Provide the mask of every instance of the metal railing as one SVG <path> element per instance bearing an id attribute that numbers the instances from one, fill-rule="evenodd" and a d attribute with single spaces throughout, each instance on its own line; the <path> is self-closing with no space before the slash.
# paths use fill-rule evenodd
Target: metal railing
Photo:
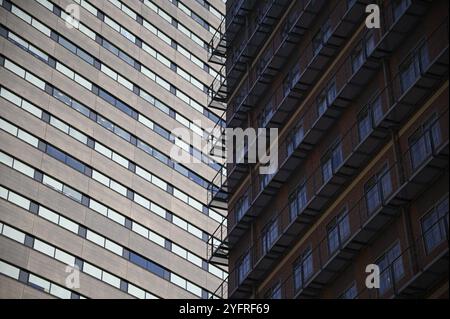
<path id="1" fill-rule="evenodd" d="M 369 80 L 364 72 L 369 65 L 373 68 L 375 62 L 368 55 L 356 70 L 353 67 L 351 54 L 334 74 L 336 89 L 336 94 L 334 100 L 328 101 L 327 106 L 323 112 L 319 113 L 314 99 L 298 122 L 302 124 L 304 136 L 292 152 L 290 146 L 291 142 L 289 134 L 279 137 L 283 140 L 279 143 L 278 155 L 279 171 L 271 179 L 279 181 L 285 166 L 291 159 L 300 162 L 305 158 L 311 147 L 317 143 L 327 130 L 343 111 L 345 107 L 342 103 L 348 104 L 353 96 L 348 96 L 348 88 L 353 85 L 359 92 L 362 88 L 354 83 L 360 77 L 366 77 L 365 82 Z M 439 74 L 428 74 L 432 68 L 442 62 L 440 60 L 448 50 L 448 42 L 440 40 L 448 36 L 448 16 L 429 36 L 425 41 L 412 50 L 409 59 L 415 59 L 419 61 L 414 77 L 406 87 L 400 70 L 392 79 L 368 105 L 380 98 L 383 109 L 384 119 L 392 124 L 400 122 L 407 114 L 415 109 L 410 105 L 416 105 L 420 96 L 409 93 L 416 89 L 420 80 L 425 77 L 431 78 L 431 82 L 440 82 Z M 254 179 L 249 187 L 253 187 L 251 194 L 253 194 L 252 201 L 256 200 L 261 190 L 255 187 L 259 185 Z M 349 137 L 357 134 L 346 132 L 343 137 L 352 141 L 349 145 L 352 151 L 357 144 L 357 139 Z M 234 164 L 229 171 L 228 180 L 233 173 Z M 448 63 L 447 69 L 443 68 L 439 72 L 448 73 Z M 427 52 L 427 59 L 422 58 L 423 52 Z M 353 123 L 349 131 L 353 130 L 357 123 Z M 229 226 L 234 227 L 234 221 L 230 220 Z M 232 185 L 228 185 L 230 192 L 233 189 Z M 424 97 L 427 92 L 421 90 Z M 377 49 L 376 45 L 371 54 Z M 372 68 L 367 72 L 374 72 Z M 353 91 L 352 95 L 358 93 Z M 270 181 L 266 187 L 270 185 Z"/>
<path id="2" fill-rule="evenodd" d="M 370 299 L 396 297 L 409 297 L 403 293 L 419 274 L 423 272 L 444 254 L 448 254 L 448 242 L 449 238 L 448 221 L 448 206 L 447 212 L 436 221 L 429 229 L 418 236 L 404 249 L 400 253 L 400 254 L 387 265 L 385 269 L 380 269 L 380 289 L 374 288 L 368 288 L 364 284 L 364 288 L 358 292 L 355 298 L 364 299 Z M 303 288 L 295 288 L 293 276 L 288 276 L 280 286 L 278 293 L 284 298 L 299 298 L 302 292 Z M 430 251 L 427 251 L 425 242 L 428 235 L 437 228 L 434 227 L 438 227 L 440 235 L 442 239 L 439 244 Z M 361 273 L 365 270 L 361 268 Z M 411 296 L 416 298 L 419 296 Z"/>
<path id="3" fill-rule="evenodd" d="M 361 35 L 358 39 L 363 40 L 369 33 L 373 32 L 375 47 L 370 52 L 364 51 L 365 55 L 364 64 L 359 66 L 358 72 L 354 72 L 352 60 L 352 56 L 349 55 L 339 69 L 333 72 L 333 76 L 330 76 L 336 78 L 336 90 L 348 101 L 355 93 L 351 94 L 350 89 L 361 90 L 361 86 L 367 82 L 367 78 L 361 75 L 361 71 L 370 67 L 375 67 L 372 64 L 378 61 L 380 53 L 376 51 L 382 48 L 385 52 L 388 49 L 393 50 L 395 47 L 387 48 L 391 45 L 388 37 L 392 32 L 395 26 L 413 7 L 413 2 L 404 8 L 401 14 L 395 17 L 390 13 L 393 11 L 393 3 L 390 1 L 384 11 L 383 19 L 384 23 L 383 28 L 374 30 L 368 30 Z M 293 107 L 301 103 L 307 93 L 307 89 L 313 85 L 316 79 L 320 74 L 320 67 L 314 64 L 323 63 L 319 57 L 320 51 L 314 50 L 314 44 L 312 40 L 306 50 L 299 59 L 300 75 L 294 78 L 297 80 L 291 84 L 291 88 L 286 92 L 282 82 L 274 92 L 271 98 L 274 109 L 267 126 L 276 126 L 282 121 L 278 118 L 280 114 L 289 114 Z M 236 165 L 232 165 L 229 169 L 229 176 L 233 174 Z M 319 50 L 326 50 L 328 43 L 323 43 Z M 233 117 L 229 117 L 227 121 L 229 124 Z M 401 43 L 394 42 L 393 46 L 397 46 Z M 347 82 L 348 78 L 352 80 Z M 347 102 L 344 99 L 343 103 Z"/>
<path id="4" fill-rule="evenodd" d="M 415 197 L 420 190 L 408 186 L 414 184 L 414 180 L 423 178 L 424 170 L 431 161 L 438 158 L 444 152 L 448 155 L 448 108 L 442 112 L 429 129 L 425 130 L 419 139 L 406 150 L 398 161 L 393 164 L 380 176 L 372 187 L 365 190 L 363 195 L 340 219 L 348 217 L 348 236 L 344 239 L 340 239 L 338 245 L 334 250 L 330 250 L 328 235 L 324 237 L 311 251 L 315 271 L 305 281 L 304 290 L 318 274 L 324 270 L 337 255 L 353 240 L 360 241 L 374 235 L 374 218 L 382 215 L 391 218 L 397 214 L 397 208 Z M 231 289 L 226 288 L 232 293 L 241 286 L 259 264 L 268 256 L 272 260 L 290 245 L 291 240 L 299 235 L 299 230 L 302 224 L 308 219 L 306 206 L 293 213 L 288 205 L 277 214 L 271 222 L 277 225 L 277 234 L 271 245 L 267 246 L 267 242 L 263 241 L 265 234 L 260 234 L 252 246 L 243 253 L 241 259 L 245 256 L 250 255 L 250 261 L 249 270 L 243 279 L 239 272 L 239 266 L 230 270 L 228 280 L 221 285 L 231 285 Z M 427 148 L 421 148 L 420 163 L 413 160 L 417 155 L 416 143 L 421 143 L 426 140 Z M 308 238 L 316 238 L 323 229 L 317 229 Z M 442 159 L 442 167 L 448 167 L 448 159 Z M 427 187 L 421 179 L 422 190 Z M 432 174 L 425 173 L 430 179 Z M 373 234 L 367 236 L 367 232 Z M 262 270 L 262 274 L 267 270 Z M 437 131 L 440 135 L 436 136 Z"/>

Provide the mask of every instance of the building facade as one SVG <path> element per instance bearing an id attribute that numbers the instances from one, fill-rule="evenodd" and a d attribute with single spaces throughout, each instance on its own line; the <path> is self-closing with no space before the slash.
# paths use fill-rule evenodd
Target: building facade
<path id="1" fill-rule="evenodd" d="M 210 60 L 223 65 L 226 75 L 223 81 L 217 80 L 210 93 L 210 106 L 226 111 L 227 128 L 278 128 L 278 170 L 272 175 L 259 174 L 260 163 L 227 163 L 225 178 L 218 174 L 219 188 L 210 189 L 210 207 L 229 207 L 228 219 L 213 233 L 220 243 L 211 241 L 208 247 L 210 260 L 217 264 L 229 262 L 229 276 L 216 291 L 219 296 L 237 298 L 448 298 L 448 176 L 448 61 L 448 2 L 413 0 L 379 1 L 350 0 L 346 1 L 298 0 L 227 1 L 226 21 L 215 40 Z M 378 6 L 370 17 L 379 17 L 380 25 L 370 28 L 366 21 L 366 6 L 373 3 Z M 374 269 L 379 269 L 379 288 L 372 288 L 365 282 Z"/>
<path id="2" fill-rule="evenodd" d="M 227 275 L 226 268 L 208 263 L 205 247 L 208 239 L 224 219 L 225 211 L 207 207 L 207 188 L 221 165 L 190 140 L 192 135 L 206 145 L 208 128 L 220 122 L 220 113 L 207 108 L 207 90 L 220 68 L 208 62 L 209 43 L 223 18 L 225 3 L 221 0 L 149 0 L 135 1 L 113 0 L 0 0 L 0 113 L 0 171 L 0 298 L 210 298 Z M 190 132 L 187 138 L 173 133 L 178 127 Z M 190 161 L 179 161 L 176 154 L 184 154 Z"/>

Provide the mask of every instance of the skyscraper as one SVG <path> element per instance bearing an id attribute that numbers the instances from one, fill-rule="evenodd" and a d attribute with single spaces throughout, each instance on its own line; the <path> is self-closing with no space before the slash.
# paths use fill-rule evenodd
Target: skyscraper
<path id="1" fill-rule="evenodd" d="M 274 174 L 259 174 L 260 163 L 237 162 L 226 164 L 226 179 L 218 175 L 219 188 L 210 188 L 210 207 L 228 207 L 228 220 L 213 233 L 221 242 L 210 241 L 208 255 L 214 264 L 229 263 L 229 277 L 217 290 L 218 296 L 227 298 L 448 298 L 448 238 L 448 153 L 448 61 L 448 1 L 397 0 L 393 1 L 349 1 L 300 0 L 234 1 L 227 1 L 226 20 L 214 42 L 210 59 L 225 66 L 225 76 L 214 83 L 209 106 L 226 111 L 226 128 L 278 128 L 278 168 Z M 244 159 L 250 146 L 244 146 Z M 227 150 L 236 154 L 240 150 Z"/>
<path id="2" fill-rule="evenodd" d="M 219 71 L 217 66 L 208 62 L 209 43 L 224 16 L 225 4 L 220 0 L 145 0 L 139 1 L 101 0 L 0 0 L 0 105 L 0 162 L 1 201 L 0 219 L 0 298 L 210 298 L 227 275 L 226 268 L 209 263 L 206 257 L 205 243 L 224 218 L 225 211 L 207 207 L 207 187 L 221 166 L 189 138 L 179 137 L 173 129 L 183 128 L 206 144 L 208 128 L 222 122 L 216 112 L 206 107 L 208 87 Z M 176 154 L 185 154 L 191 161 L 178 161 Z"/>

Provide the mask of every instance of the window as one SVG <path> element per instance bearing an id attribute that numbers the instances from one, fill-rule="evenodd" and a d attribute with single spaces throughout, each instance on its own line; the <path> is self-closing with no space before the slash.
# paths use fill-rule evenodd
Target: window
<path id="1" fill-rule="evenodd" d="M 411 3 L 410 0 L 395 0 L 394 3 L 393 9 L 394 11 L 394 17 L 396 21 L 406 10 Z"/>
<path id="2" fill-rule="evenodd" d="M 384 255 L 376 262 L 380 269 L 380 293 L 381 295 L 393 286 L 393 283 L 396 282 L 402 278 L 404 274 L 403 259 L 402 261 L 400 244 L 398 241 L 393 247 L 386 251 Z"/>
<path id="3" fill-rule="evenodd" d="M 370 179 L 365 185 L 366 203 L 368 214 L 373 213 L 392 192 L 392 188 L 390 172 L 386 164 L 383 169 L 377 174 Z"/>
<path id="4" fill-rule="evenodd" d="M 270 250 L 272 246 L 275 242 L 278 237 L 278 219 L 275 219 L 268 224 L 263 231 L 262 241 L 262 245 L 263 253 L 264 254 Z"/>
<path id="5" fill-rule="evenodd" d="M 332 33 L 331 27 L 329 18 L 324 23 L 320 29 L 316 34 L 313 39 L 313 48 L 314 54 L 317 54 L 328 40 L 330 37 Z"/>
<path id="6" fill-rule="evenodd" d="M 303 120 L 301 120 L 294 128 L 291 133 L 289 137 L 288 146 L 288 154 L 292 154 L 294 151 L 298 146 L 303 139 L 305 132 L 303 126 Z"/>
<path id="7" fill-rule="evenodd" d="M 307 199 L 306 186 L 304 182 L 302 185 L 298 187 L 296 191 L 294 191 L 290 198 L 289 203 L 290 201 L 290 215 L 291 221 L 295 220 L 297 216 L 301 213 L 307 202 Z"/>
<path id="8" fill-rule="evenodd" d="M 415 170 L 431 155 L 435 148 L 435 147 L 440 145 L 441 141 L 441 131 L 439 123 L 437 119 L 437 115 L 435 114 L 424 122 L 409 139 L 409 143 L 411 160 L 412 168 Z"/>
<path id="9" fill-rule="evenodd" d="M 251 263 L 251 258 L 250 260 L 251 255 L 249 250 L 242 258 L 238 265 L 238 282 L 241 283 L 243 282 L 247 275 L 250 271 Z"/>
<path id="10" fill-rule="evenodd" d="M 424 242 L 427 253 L 429 253 L 442 242 L 448 239 L 449 220 L 448 213 L 449 201 L 448 203 L 448 197 L 439 203 L 429 212 L 423 217 L 421 221 L 423 238 L 424 238 Z"/>
<path id="11" fill-rule="evenodd" d="M 349 237 L 350 233 L 349 215 L 346 207 L 339 215 L 334 218 L 332 222 L 328 226 L 328 232 L 327 230 L 328 236 L 328 246 L 330 254 L 334 253 L 337 249 L 341 247 L 342 243 Z"/>
<path id="12" fill-rule="evenodd" d="M 365 56 L 364 58 L 363 44 L 361 43 L 359 43 L 354 50 L 351 56 L 352 64 L 352 70 L 354 74 L 364 62 Z"/>
<path id="13" fill-rule="evenodd" d="M 313 262 L 311 248 L 308 248 L 297 260 L 294 265 L 294 287 L 296 292 L 303 287 L 305 283 L 310 277 L 313 271 Z"/>
<path id="14" fill-rule="evenodd" d="M 413 85 L 416 80 L 425 69 L 428 65 L 429 61 L 428 53 L 428 49 L 424 42 L 419 48 L 412 52 L 410 57 L 400 66 L 400 70 L 401 92 L 403 93 L 409 89 Z"/>
<path id="15" fill-rule="evenodd" d="M 265 298 L 268 299 L 282 299 L 281 283 L 279 282 L 277 282 L 266 294 Z"/>
<path id="16" fill-rule="evenodd" d="M 239 222 L 245 214 L 247 211 L 249 207 L 249 198 L 248 193 L 247 193 L 243 195 L 237 202 L 234 209 L 235 211 L 235 217 L 237 222 Z"/>
<path id="17" fill-rule="evenodd" d="M 25 233 L 24 233 L 13 228 L 7 225 L 4 225 L 3 228 L 2 234 L 7 237 L 15 241 L 19 242 L 23 244 L 25 241 Z"/>
<path id="18" fill-rule="evenodd" d="M 271 119 L 274 112 L 273 107 L 273 99 L 271 98 L 262 111 L 259 117 L 259 123 L 260 127 L 266 127 L 267 124 Z"/>
<path id="19" fill-rule="evenodd" d="M 357 291 L 356 284 L 355 282 L 341 294 L 339 298 L 342 299 L 355 299 L 357 296 Z"/>
<path id="20" fill-rule="evenodd" d="M 328 182 L 336 171 L 340 166 L 343 161 L 342 148 L 342 144 L 339 142 L 337 145 L 332 147 L 322 159 L 322 171 L 323 183 L 324 183 Z"/>
<path id="21" fill-rule="evenodd" d="M 361 141 L 365 139 L 369 135 L 373 128 L 377 126 L 380 123 L 383 116 L 383 111 L 381 102 L 381 98 L 379 95 L 374 101 L 360 112 L 358 116 L 358 124 L 359 140 Z"/>
<path id="22" fill-rule="evenodd" d="M 324 114 L 327 108 L 333 103 L 336 96 L 336 88 L 335 79 L 333 79 L 327 87 L 322 91 L 317 100 L 317 104 L 318 114 L 319 117 Z"/>

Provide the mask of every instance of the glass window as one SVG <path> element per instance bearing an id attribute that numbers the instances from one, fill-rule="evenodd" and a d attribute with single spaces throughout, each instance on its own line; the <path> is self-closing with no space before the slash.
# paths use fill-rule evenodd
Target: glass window
<path id="1" fill-rule="evenodd" d="M 343 292 L 339 298 L 342 299 L 355 299 L 357 296 L 357 292 L 356 283 L 353 283 L 350 287 Z"/>
<path id="2" fill-rule="evenodd" d="M 13 278 L 17 280 L 19 278 L 19 274 L 20 272 L 19 268 L 12 266 L 0 260 L 0 273 L 1 273 L 9 277 Z"/>
<path id="3" fill-rule="evenodd" d="M 122 256 L 123 252 L 123 248 L 115 243 L 107 239 L 106 238 L 105 244 L 105 248 L 116 254 L 120 256 Z"/>
<path id="4" fill-rule="evenodd" d="M 165 245 L 165 239 L 161 236 L 151 231 L 149 233 L 149 239 L 153 242 L 159 245 L 160 246 L 164 247 Z"/>
<path id="5" fill-rule="evenodd" d="M 71 299 L 71 295 L 72 295 L 71 291 L 54 284 L 51 284 L 50 293 L 55 296 L 62 299 Z"/>
<path id="6" fill-rule="evenodd" d="M 71 79 L 74 79 L 75 75 L 75 74 L 72 70 L 68 68 L 64 65 L 58 62 L 56 64 L 56 68 L 57 70 Z"/>
<path id="7" fill-rule="evenodd" d="M 42 90 L 45 90 L 45 82 L 41 80 L 32 74 L 27 72 L 25 78 L 27 81 L 34 85 Z"/>
<path id="8" fill-rule="evenodd" d="M 13 168 L 29 177 L 34 178 L 34 169 L 31 167 L 19 161 L 15 160 L 14 163 Z"/>
<path id="9" fill-rule="evenodd" d="M 59 36 L 58 39 L 59 44 L 60 44 L 67 49 L 76 55 L 77 47 L 70 42 L 68 41 L 63 37 Z"/>
<path id="10" fill-rule="evenodd" d="M 188 226 L 187 227 L 187 222 L 186 222 L 178 217 L 174 215 L 172 220 L 174 224 L 181 228 L 186 230 Z"/>
<path id="11" fill-rule="evenodd" d="M 291 196 L 290 199 L 290 215 L 291 221 L 295 219 L 302 212 L 304 207 L 306 206 L 307 200 L 306 185 L 302 184 Z"/>
<path id="12" fill-rule="evenodd" d="M 19 242 L 23 244 L 25 241 L 25 233 L 24 233 L 13 228 L 7 225 L 3 225 L 3 232 L 2 230 L 3 235 L 15 241 Z"/>
<path id="13" fill-rule="evenodd" d="M 15 193 L 11 192 L 9 192 L 9 195 L 8 200 L 13 203 L 20 207 L 25 208 L 23 209 L 28 210 L 30 206 L 30 201 L 27 199 Z"/>
<path id="14" fill-rule="evenodd" d="M 17 137 L 29 144 L 37 148 L 39 140 L 30 134 L 24 131 L 19 129 Z"/>
<path id="15" fill-rule="evenodd" d="M 10 61 L 11 60 L 5 59 L 4 63 L 4 67 L 9 70 L 16 74 L 17 75 L 23 78 L 25 78 L 25 70 Z"/>
<path id="16" fill-rule="evenodd" d="M 434 114 L 426 120 L 415 132 L 409 139 L 410 153 L 412 165 L 413 169 L 415 170 L 421 166 L 425 160 L 429 158 L 436 146 L 439 146 L 441 142 L 441 130 L 439 120 L 438 122 L 436 114 Z"/>
<path id="17" fill-rule="evenodd" d="M 79 229 L 79 225 L 62 216 L 60 216 L 59 219 L 59 225 L 64 228 L 76 234 L 77 234 Z"/>
<path id="18" fill-rule="evenodd" d="M 85 169 L 85 165 L 79 161 L 69 156 L 66 156 L 66 164 L 73 168 L 74 169 L 82 173 L 84 173 Z"/>
<path id="19" fill-rule="evenodd" d="M 165 209 L 161 207 L 154 203 L 151 203 L 150 207 L 151 211 L 163 218 L 167 217 L 166 216 L 166 212 Z"/>
<path id="20" fill-rule="evenodd" d="M 184 289 L 186 288 L 186 280 L 185 280 L 179 276 L 173 273 L 171 273 L 170 276 L 170 282 Z"/>
<path id="21" fill-rule="evenodd" d="M 75 265 L 75 257 L 65 252 L 58 249 L 56 249 L 55 252 L 55 259 L 56 259 L 66 264 L 67 265 Z"/>
<path id="22" fill-rule="evenodd" d="M 104 175 L 95 170 L 93 170 L 92 173 L 92 178 L 104 185 L 108 187 L 109 187 L 110 181 L 110 179 Z"/>
<path id="23" fill-rule="evenodd" d="M 0 119 L 0 125 L 1 129 L 2 129 L 7 132 L 14 136 L 17 136 L 18 132 L 18 128 L 13 125 L 7 122 L 2 119 Z"/>
<path id="24" fill-rule="evenodd" d="M 0 90 L 0 95 L 9 101 L 17 105 L 18 106 L 22 105 L 21 104 L 22 99 L 18 96 L 10 91 L 5 89 L 6 88 L 1 87 Z"/>
<path id="25" fill-rule="evenodd" d="M 89 203 L 89 207 L 92 209 L 105 216 L 107 216 L 108 209 L 107 207 L 92 199 L 90 199 Z"/>
<path id="26" fill-rule="evenodd" d="M 10 167 L 14 166 L 13 165 L 13 158 L 9 156 L 2 152 L 0 152 L 0 162 L 1 162 L 6 165 Z"/>
<path id="27" fill-rule="evenodd" d="M 162 180 L 154 175 L 152 175 L 152 184 L 153 184 L 162 189 L 165 191 L 166 191 L 167 187 L 167 183 Z M 186 200 L 187 202 L 187 197 Z"/>
<path id="28" fill-rule="evenodd" d="M 310 277 L 312 275 L 313 269 L 313 262 L 311 249 L 310 248 L 306 250 L 296 262 L 294 268 L 294 286 L 296 291 L 297 291 L 302 288 L 305 283 Z"/>
<path id="29" fill-rule="evenodd" d="M 75 74 L 75 76 L 74 80 L 79 84 L 84 87 L 88 90 L 91 91 L 92 89 L 92 83 L 84 78 L 85 77 L 82 77 L 77 74 Z"/>
<path id="30" fill-rule="evenodd" d="M 39 208 L 38 215 L 56 224 L 58 224 L 59 220 L 59 215 L 49 210 L 42 206 L 39 206 Z"/>
<path id="31" fill-rule="evenodd" d="M 109 209 L 111 210 L 108 210 L 108 218 L 109 218 L 114 221 L 122 225 L 125 225 L 125 217 L 121 215 L 113 210 Z"/>
<path id="32" fill-rule="evenodd" d="M 187 258 L 187 251 L 183 248 L 174 243 L 172 243 L 172 247 L 171 251 L 175 254 L 185 259 Z"/>
<path id="33" fill-rule="evenodd" d="M 149 230 L 144 227 L 134 222 L 132 224 L 132 230 L 137 233 L 146 238 L 148 238 L 149 234 Z"/>
<path id="34" fill-rule="evenodd" d="M 120 278 L 117 277 L 109 273 L 105 272 L 103 272 L 102 280 L 107 283 L 117 288 L 120 288 L 120 282 L 121 282 Z"/>
<path id="35" fill-rule="evenodd" d="M 278 219 L 275 219 L 268 224 L 263 231 L 262 242 L 263 252 L 264 254 L 271 249 L 273 244 L 274 244 L 278 237 Z"/>
<path id="36" fill-rule="evenodd" d="M 89 230 L 87 230 L 86 234 L 86 238 L 90 241 L 97 244 L 98 245 L 104 247 L 105 243 L 105 239 L 104 237 L 97 234 Z"/>
<path id="37" fill-rule="evenodd" d="M 82 198 L 82 194 L 81 194 L 77 191 L 70 187 L 66 185 L 63 185 L 63 192 L 66 196 L 70 197 L 75 200 L 79 202 L 81 202 Z"/>
<path id="38" fill-rule="evenodd" d="M 128 293 L 134 296 L 139 299 L 144 299 L 145 297 L 145 291 L 131 284 L 128 284 Z"/>
<path id="39" fill-rule="evenodd" d="M 62 192 L 63 187 L 62 183 L 61 183 L 46 175 L 44 175 L 43 178 L 43 184 L 47 185 L 51 187 L 60 192 Z"/>
<path id="40" fill-rule="evenodd" d="M 250 271 L 251 266 L 250 251 L 248 251 L 242 258 L 240 262 L 238 264 L 238 282 L 241 283 L 243 282 L 247 275 Z"/>
<path id="41" fill-rule="evenodd" d="M 380 268 L 380 294 L 382 294 L 392 287 L 393 281 L 396 282 L 402 278 L 404 274 L 403 262 L 399 241 L 393 247 L 386 251 L 384 255 L 377 261 L 377 264 Z"/>
<path id="42" fill-rule="evenodd" d="M 422 218 L 421 222 L 422 228 L 422 232 L 426 250 L 429 253 L 436 247 L 441 243 L 445 241 L 448 237 L 449 220 L 448 215 L 448 196 Z"/>
<path id="43" fill-rule="evenodd" d="M 100 280 L 101 280 L 102 276 L 102 270 L 94 266 L 87 262 L 84 262 L 83 265 L 83 272 L 84 272 Z"/>
<path id="44" fill-rule="evenodd" d="M 112 180 L 110 182 L 110 188 L 114 190 L 120 194 L 124 196 L 128 195 L 127 194 L 127 188 L 116 182 Z"/>
<path id="45" fill-rule="evenodd" d="M 69 126 L 58 119 L 52 116 L 50 118 L 50 124 L 55 127 L 67 134 L 68 134 L 69 130 Z"/>
<path id="46" fill-rule="evenodd" d="M 50 282 L 34 275 L 35 274 L 29 274 L 28 283 L 32 285 L 34 287 L 40 290 L 42 290 L 48 293 L 50 292 L 50 288 L 51 284 Z"/>
<path id="47" fill-rule="evenodd" d="M 344 209 L 339 215 L 334 218 L 332 222 L 328 226 L 328 246 L 330 254 L 334 253 L 338 249 L 339 249 L 349 236 L 350 234 L 350 229 L 349 218 L 347 209 Z"/>
<path id="48" fill-rule="evenodd" d="M 33 248 L 38 251 L 43 253 L 53 258 L 55 253 L 55 249 L 54 247 L 47 244 L 36 238 L 35 237 Z"/>

